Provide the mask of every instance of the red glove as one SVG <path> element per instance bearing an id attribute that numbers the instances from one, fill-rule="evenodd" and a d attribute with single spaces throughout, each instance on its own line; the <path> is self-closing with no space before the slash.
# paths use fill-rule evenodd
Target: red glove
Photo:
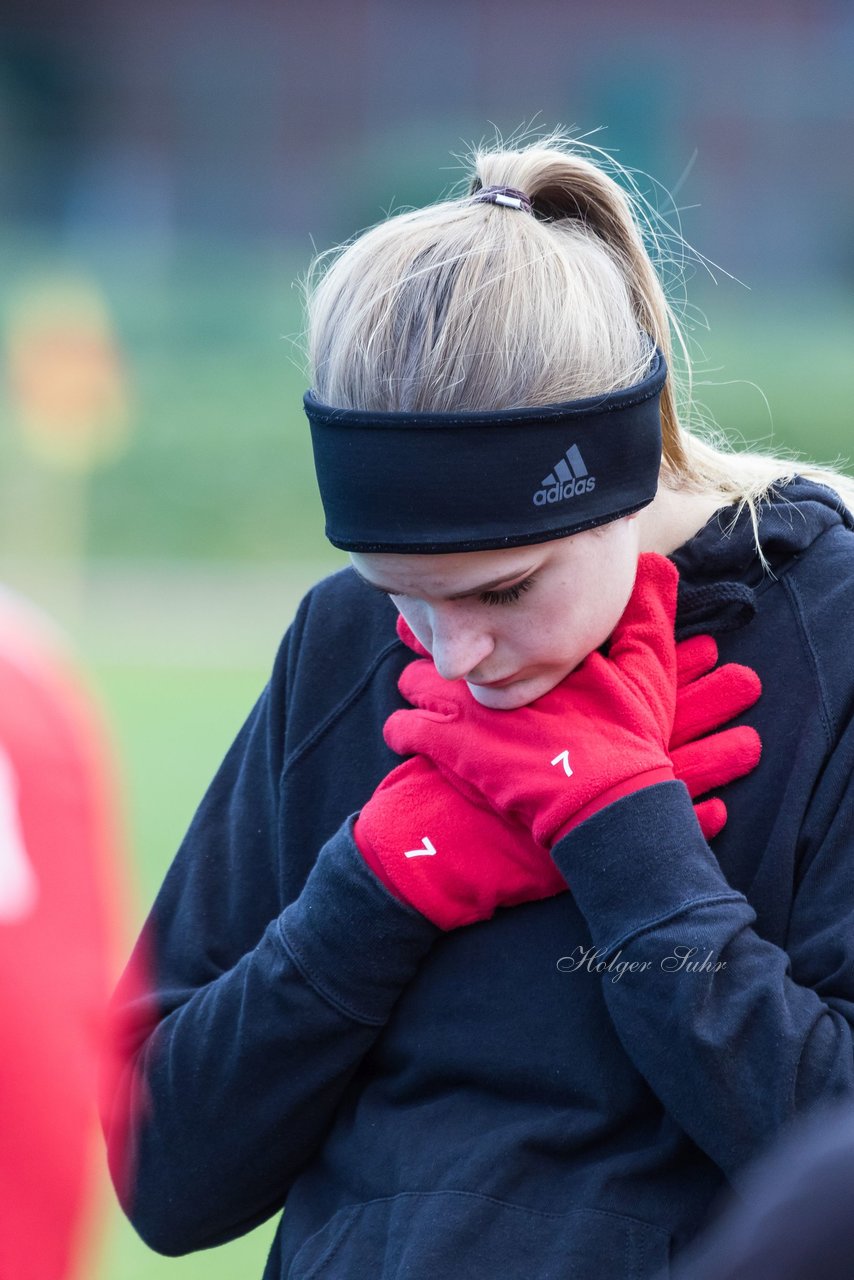
<path id="1" fill-rule="evenodd" d="M 700 635 L 676 644 L 677 674 L 676 712 L 669 750 L 675 777 L 685 783 L 692 797 L 701 796 L 750 772 L 759 762 L 761 751 L 759 735 L 751 726 L 739 726 L 717 734 L 712 732 L 753 705 L 761 695 L 761 683 L 757 674 L 747 666 L 729 663 L 713 671 L 718 659 L 717 644 L 711 636 Z M 694 807 L 705 840 L 711 840 L 721 831 L 727 820 L 726 806 L 719 797 L 697 802 Z M 429 652 L 417 639 L 400 613 L 396 625 L 399 639 L 417 654 L 429 658 Z"/>
<path id="2" fill-rule="evenodd" d="M 675 776 L 686 784 L 692 799 L 745 775 L 755 768 L 761 756 L 761 742 L 757 731 L 749 726 L 737 726 L 719 733 L 712 732 L 753 705 L 761 695 L 761 682 L 755 671 L 741 664 L 728 663 L 713 671 L 718 658 L 717 646 L 712 636 L 700 635 L 677 644 L 677 696 L 675 720 L 669 746 Z M 707 842 L 720 832 L 727 820 L 726 806 L 720 798 L 714 797 L 693 805 Z"/>
<path id="3" fill-rule="evenodd" d="M 392 770 L 377 788 L 356 819 L 353 836 L 365 860 L 390 891 L 446 930 L 491 918 L 496 908 L 549 897 L 566 890 L 567 885 L 551 858 L 524 828 L 507 822 L 491 810 L 461 794 L 427 758 L 418 755 Z"/>

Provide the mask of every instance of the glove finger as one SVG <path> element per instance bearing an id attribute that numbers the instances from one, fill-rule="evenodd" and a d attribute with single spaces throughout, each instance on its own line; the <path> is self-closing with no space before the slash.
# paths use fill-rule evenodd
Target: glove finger
<path id="1" fill-rule="evenodd" d="M 727 820 L 727 811 L 724 802 L 716 797 L 695 804 L 694 809 L 704 837 L 707 842 L 714 838 L 723 828 Z"/>
<path id="2" fill-rule="evenodd" d="M 629 679 L 653 707 L 660 722 L 669 726 L 672 720 L 676 675 L 675 639 L 674 634 L 678 572 L 674 564 L 664 557 L 655 553 L 644 553 L 639 556 L 637 574 L 631 597 L 612 635 L 609 650 L 609 660 Z"/>
<path id="3" fill-rule="evenodd" d="M 467 688 L 464 681 L 448 681 L 439 676 L 432 659 L 415 659 L 404 668 L 398 680 L 398 687 L 402 695 L 411 703 L 416 706 L 445 713 L 458 712 L 459 704 L 457 700 Z"/>
<path id="4" fill-rule="evenodd" d="M 431 654 L 421 643 L 414 634 L 402 614 L 398 613 L 396 625 L 397 635 L 402 642 L 419 656 L 427 658 L 431 658 Z"/>
<path id="5" fill-rule="evenodd" d="M 718 646 L 711 635 L 700 634 L 679 642 L 676 646 L 677 674 L 677 687 L 681 688 L 711 671 L 718 661 Z"/>
<path id="6" fill-rule="evenodd" d="M 753 669 L 741 664 L 728 663 L 679 690 L 677 695 L 675 716 L 670 741 L 671 750 L 691 740 L 704 737 L 753 705 L 759 698 L 762 688 L 760 678 Z"/>
<path id="7" fill-rule="evenodd" d="M 438 711 L 417 708 L 396 710 L 386 720 L 383 727 L 383 736 L 386 743 L 396 753 L 404 756 L 418 754 L 423 754 L 432 759 L 431 749 L 434 739 L 436 725 L 449 725 L 455 722 L 456 716 Z"/>
<path id="8" fill-rule="evenodd" d="M 749 726 L 739 726 L 685 745 L 670 752 L 676 778 L 685 783 L 692 798 L 727 784 L 751 772 L 757 765 L 761 757 L 761 741 L 756 730 Z"/>

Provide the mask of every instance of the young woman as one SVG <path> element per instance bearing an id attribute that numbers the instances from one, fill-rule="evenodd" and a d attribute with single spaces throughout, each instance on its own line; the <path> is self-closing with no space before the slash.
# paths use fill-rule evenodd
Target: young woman
<path id="1" fill-rule="evenodd" d="M 629 1280 L 658 1276 L 703 1225 L 721 1190 L 799 1114 L 854 1090 L 854 667 L 849 657 L 854 591 L 853 491 L 841 476 L 714 448 L 679 425 L 671 364 L 672 320 L 631 200 L 604 168 L 558 137 L 522 150 L 478 153 L 469 194 L 386 220 L 338 253 L 309 298 L 312 391 L 305 398 L 329 537 L 354 563 L 309 590 L 283 640 L 268 683 L 212 782 L 154 904 L 113 1005 L 123 1069 L 105 1088 L 104 1122 L 117 1194 L 141 1237 L 161 1253 L 181 1254 L 225 1243 L 284 1209 L 264 1277 L 588 1277 Z M 150 995 L 133 994 L 147 965 Z"/>

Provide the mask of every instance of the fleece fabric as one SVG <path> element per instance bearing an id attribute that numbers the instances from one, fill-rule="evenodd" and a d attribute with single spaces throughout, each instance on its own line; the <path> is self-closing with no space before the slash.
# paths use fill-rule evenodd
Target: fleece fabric
<path id="1" fill-rule="evenodd" d="M 713 633 L 723 661 L 745 662 L 760 674 L 764 694 L 742 718 L 762 736 L 759 768 L 724 789 L 729 822 L 709 846 L 701 834 L 684 783 L 667 781 L 618 800 L 562 839 L 552 854 L 572 891 L 499 910 L 492 919 L 444 933 L 389 892 L 359 855 L 351 830 L 361 806 L 400 759 L 383 741 L 382 725 L 404 703 L 396 681 L 413 654 L 397 637 L 395 606 L 343 568 L 308 591 L 281 643 L 270 678 L 209 787 L 154 902 L 112 1004 L 126 1069 L 102 1104 L 110 1164 L 124 1210 L 145 1243 L 174 1256 L 223 1244 L 281 1213 L 263 1280 L 587 1277 L 603 1280 L 658 1279 L 709 1219 L 721 1194 L 794 1118 L 835 1099 L 854 1099 L 854 522 L 829 489 L 798 477 L 763 506 L 759 527 L 768 571 L 756 556 L 749 513 L 725 507 L 672 556 L 680 572 L 677 637 Z M 135 977 L 144 961 L 151 966 L 151 993 L 140 998 Z"/>

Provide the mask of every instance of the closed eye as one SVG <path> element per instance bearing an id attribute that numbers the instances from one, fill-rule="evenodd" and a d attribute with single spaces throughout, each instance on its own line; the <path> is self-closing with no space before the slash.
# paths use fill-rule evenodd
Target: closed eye
<path id="1" fill-rule="evenodd" d="M 479 596 L 479 600 L 483 603 L 493 605 L 513 603 L 518 600 L 522 593 L 530 589 L 536 581 L 536 575 L 532 575 L 507 589 L 499 591 L 484 591 Z"/>

